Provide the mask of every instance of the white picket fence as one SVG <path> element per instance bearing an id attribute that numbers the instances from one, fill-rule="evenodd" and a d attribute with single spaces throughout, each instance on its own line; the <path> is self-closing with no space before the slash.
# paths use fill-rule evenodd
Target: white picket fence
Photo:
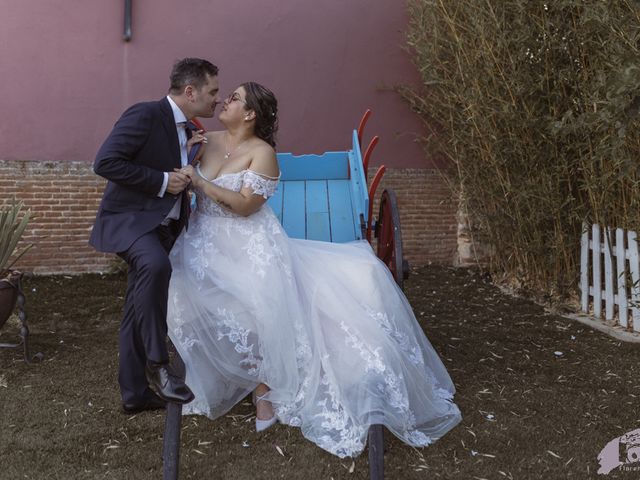
<path id="1" fill-rule="evenodd" d="M 589 312 L 590 299 L 592 299 L 593 315 L 598 318 L 602 318 L 602 305 L 604 301 L 605 320 L 615 320 L 622 327 L 640 332 L 640 260 L 636 232 L 609 228 L 603 229 L 595 223 L 591 228 L 584 226 L 581 242 L 581 306 L 583 312 Z M 604 276 L 602 268 L 604 263 Z"/>

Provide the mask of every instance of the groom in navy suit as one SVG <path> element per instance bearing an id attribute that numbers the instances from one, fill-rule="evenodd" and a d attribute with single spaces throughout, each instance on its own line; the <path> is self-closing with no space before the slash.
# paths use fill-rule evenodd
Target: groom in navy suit
<path id="1" fill-rule="evenodd" d="M 119 382 L 124 412 L 131 413 L 163 407 L 166 401 L 186 403 L 193 399 L 192 391 L 170 369 L 166 342 L 167 328 L 166 320 L 168 288 L 171 272 L 168 253 L 181 230 L 188 224 L 189 204 L 187 189 L 189 178 L 177 171 L 188 162 L 187 141 L 189 134 L 187 122 L 196 117 L 212 117 L 219 101 L 218 68 L 206 60 L 186 57 L 175 64 L 171 73 L 169 94 L 161 100 L 135 104 L 124 112 L 99 150 L 94 163 L 94 172 L 108 180 L 89 242 L 98 251 L 116 253 L 128 263 L 128 284 L 119 336 Z"/>

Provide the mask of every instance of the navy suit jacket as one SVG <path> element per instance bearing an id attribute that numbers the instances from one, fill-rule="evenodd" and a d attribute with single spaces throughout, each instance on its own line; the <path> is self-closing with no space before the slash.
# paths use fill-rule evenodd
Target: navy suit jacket
<path id="1" fill-rule="evenodd" d="M 124 252 L 141 236 L 157 227 L 166 217 L 179 196 L 165 192 L 164 197 L 158 197 L 164 178 L 163 172 L 170 172 L 181 166 L 179 142 L 173 113 L 167 98 L 158 101 L 135 104 L 124 112 L 99 150 L 94 163 L 94 172 L 108 180 L 90 237 L 89 243 L 100 252 Z M 186 224 L 188 214 L 182 208 L 178 232 Z M 186 191 L 181 194 L 183 204 L 188 205 Z"/>

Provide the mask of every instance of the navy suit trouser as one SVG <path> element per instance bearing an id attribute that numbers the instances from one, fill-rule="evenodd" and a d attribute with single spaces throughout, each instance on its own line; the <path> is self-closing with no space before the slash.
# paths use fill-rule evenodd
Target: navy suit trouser
<path id="1" fill-rule="evenodd" d="M 147 361 L 157 363 L 167 363 L 169 359 L 166 341 L 167 333 L 167 325 L 166 320 L 169 282 L 172 272 L 168 254 L 176 238 L 170 228 L 160 224 L 156 229 L 138 238 L 129 249 L 117 254 L 128 263 L 128 283 L 122 320 L 119 333 L 119 382 L 123 404 L 147 401 L 153 394 L 146 379 L 145 368 Z"/>

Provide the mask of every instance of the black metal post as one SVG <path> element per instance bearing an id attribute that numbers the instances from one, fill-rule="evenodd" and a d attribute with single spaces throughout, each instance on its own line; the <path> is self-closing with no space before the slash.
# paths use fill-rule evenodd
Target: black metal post
<path id="1" fill-rule="evenodd" d="M 29 330 L 27 326 L 27 316 L 25 308 L 25 297 L 22 288 L 22 275 L 18 280 L 18 293 L 17 300 L 18 316 L 21 324 L 20 331 L 20 336 L 22 340 L 24 351 L 24 358 L 26 363 L 39 362 L 43 360 L 44 356 L 43 354 L 39 352 L 32 356 L 30 355 L 29 348 Z"/>
<path id="2" fill-rule="evenodd" d="M 123 40 L 128 43 L 132 37 L 132 0 L 125 0 L 124 5 L 124 25 Z"/>
<path id="3" fill-rule="evenodd" d="M 370 480 L 384 480 L 384 440 L 383 425 L 376 424 L 369 427 L 368 438 L 369 466 Z"/>
<path id="4" fill-rule="evenodd" d="M 167 406 L 165 426 L 163 452 L 163 480 L 177 480 L 179 473 L 180 442 L 181 432 L 182 404 L 168 403 Z"/>
<path id="5" fill-rule="evenodd" d="M 168 403 L 166 413 L 163 449 L 163 480 L 178 480 L 179 472 L 179 465 L 181 434 L 182 404 Z M 183 361 L 173 344 L 169 341 L 169 348 L 170 354 L 173 354 L 172 369 L 181 379 L 185 379 L 185 366 Z"/>
<path id="6" fill-rule="evenodd" d="M 360 223 L 361 235 L 362 235 L 361 239 L 366 239 L 367 226 L 367 222 L 365 221 L 364 214 L 360 213 L 359 217 Z"/>

